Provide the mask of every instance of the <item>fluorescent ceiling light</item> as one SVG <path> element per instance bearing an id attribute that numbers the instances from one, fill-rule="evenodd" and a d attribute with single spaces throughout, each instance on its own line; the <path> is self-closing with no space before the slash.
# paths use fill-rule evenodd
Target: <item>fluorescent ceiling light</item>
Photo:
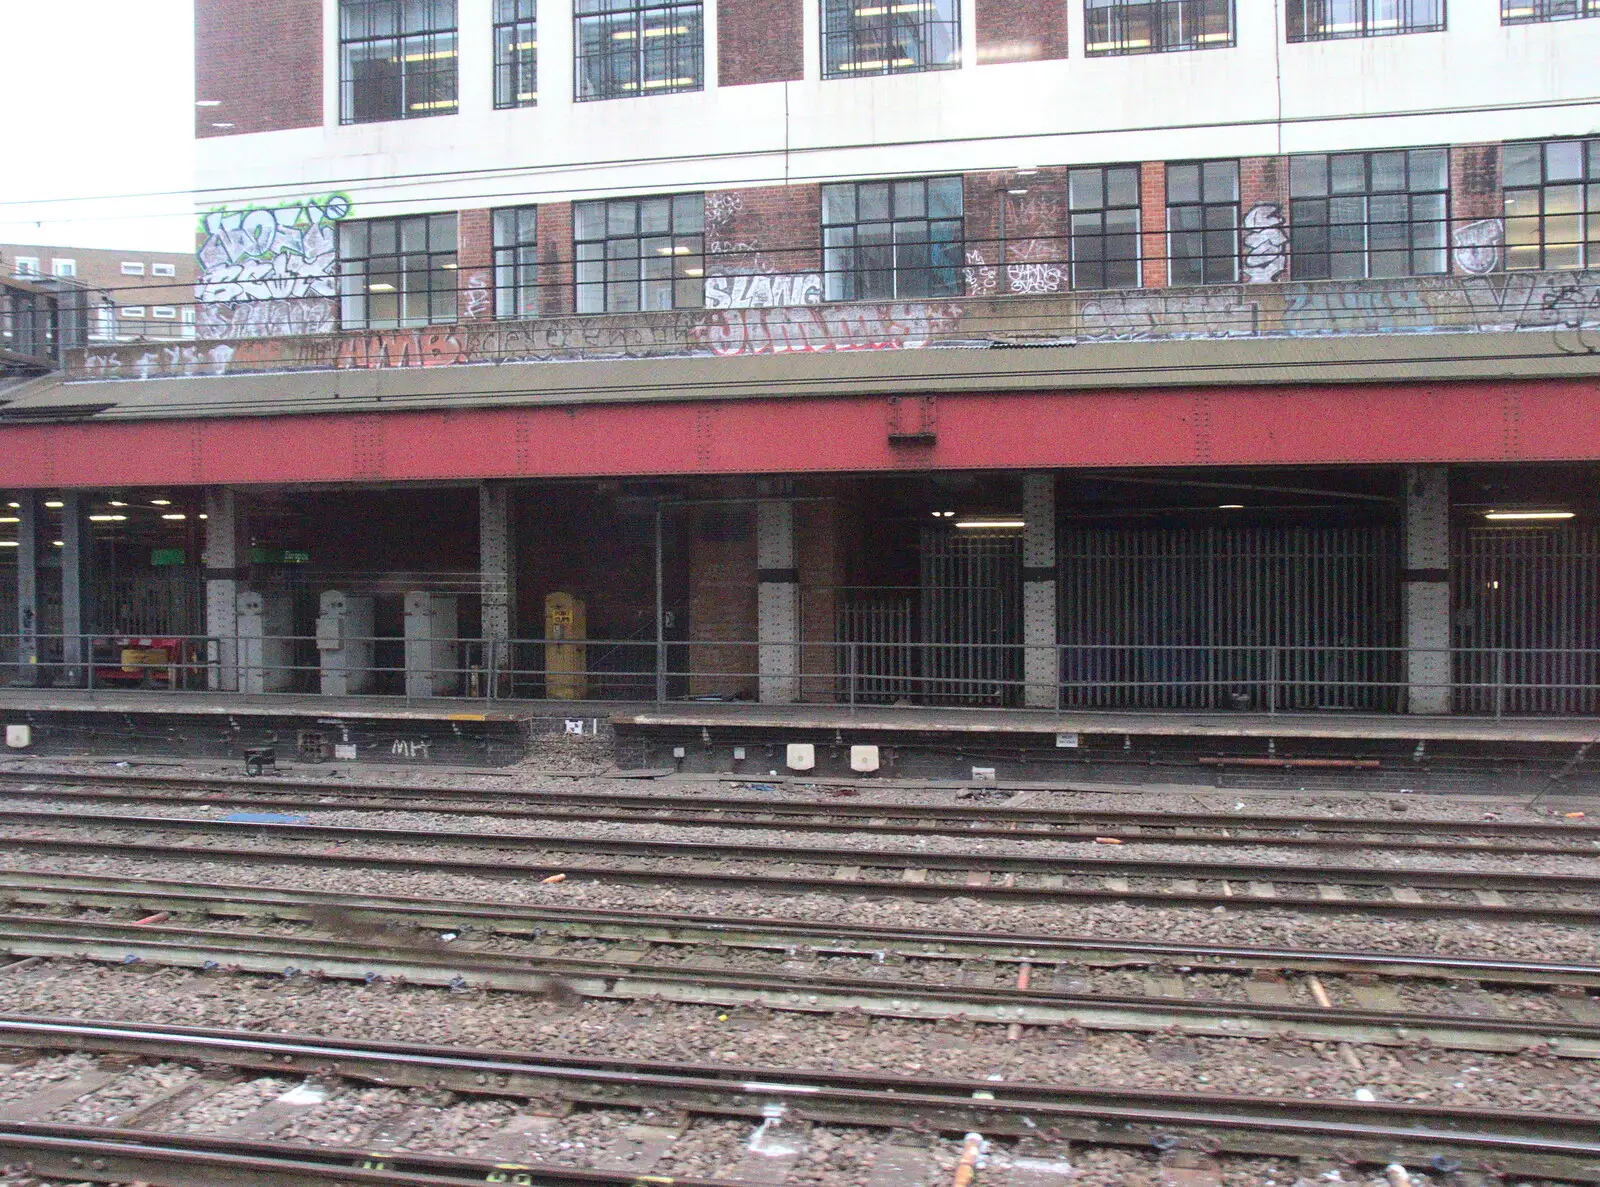
<path id="1" fill-rule="evenodd" d="M 91 522 L 125 522 L 128 516 L 120 514 L 97 514 L 88 517 Z"/>
<path id="2" fill-rule="evenodd" d="M 1527 521 L 1564 520 L 1574 518 L 1575 512 L 1564 510 L 1548 510 L 1506 511 L 1492 510 L 1485 513 L 1485 519 L 1493 521 Z"/>
<path id="3" fill-rule="evenodd" d="M 9 524 L 16 524 L 20 522 L 20 517 L 7 516 L 5 517 L 0 517 L 0 523 Z"/>
<path id="4" fill-rule="evenodd" d="M 14 548 L 19 547 L 19 542 L 14 540 L 0 540 L 0 548 Z"/>
<path id="5" fill-rule="evenodd" d="M 954 526 L 959 529 L 1020 529 L 1025 527 L 1025 521 L 1021 519 L 986 519 L 978 519 L 958 520 Z"/>
<path id="6" fill-rule="evenodd" d="M 123 501 L 112 500 L 108 502 L 110 506 L 120 508 L 129 505 Z"/>
<path id="7" fill-rule="evenodd" d="M 64 507 L 64 502 L 57 500 L 45 501 L 44 507 L 52 509 L 60 509 Z"/>
<path id="8" fill-rule="evenodd" d="M 1231 503 L 1218 505 L 1218 509 L 1234 510 L 1237 509 L 1244 509 L 1244 504 L 1237 504 Z"/>
<path id="9" fill-rule="evenodd" d="M 172 501 L 165 499 L 151 499 L 151 505 L 156 506 L 169 506 Z"/>
<path id="10" fill-rule="evenodd" d="M 187 518 L 184 513 L 167 513 L 160 517 L 165 520 L 181 521 Z"/>

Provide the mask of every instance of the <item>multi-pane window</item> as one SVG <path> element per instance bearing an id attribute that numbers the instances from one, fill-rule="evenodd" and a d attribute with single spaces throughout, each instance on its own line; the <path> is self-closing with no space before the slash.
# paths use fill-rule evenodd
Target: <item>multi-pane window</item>
<path id="1" fill-rule="evenodd" d="M 453 213 L 348 221 L 339 226 L 339 260 L 342 327 L 348 328 L 389 328 L 455 321 L 457 308 L 457 216 Z"/>
<path id="2" fill-rule="evenodd" d="M 1089 56 L 1144 53 L 1226 47 L 1234 45 L 1233 0 L 1085 0 L 1086 52 Z"/>
<path id="3" fill-rule="evenodd" d="M 843 78 L 953 68 L 960 66 L 961 39 L 958 0 L 822 0 L 822 59 L 824 78 Z"/>
<path id="4" fill-rule="evenodd" d="M 497 109 L 533 106 L 537 101 L 537 0 L 494 0 L 495 94 L 494 102 Z"/>
<path id="5" fill-rule="evenodd" d="M 621 312 L 696 307 L 704 304 L 704 202 L 701 193 L 659 197 L 618 199 L 577 203 L 573 208 L 578 312 Z"/>
<path id="6" fill-rule="evenodd" d="M 703 74 L 702 2 L 678 0 L 575 0 L 576 44 L 576 92 L 578 100 L 598 100 L 701 89 Z"/>
<path id="7" fill-rule="evenodd" d="M 1503 24 L 1516 24 L 1555 21 L 1600 16 L 1600 0 L 1501 0 L 1501 18 Z"/>
<path id="8" fill-rule="evenodd" d="M 832 184 L 823 187 L 823 229 L 825 296 L 827 300 L 865 300 L 954 295 L 961 291 L 963 252 L 962 178 L 954 176 L 914 180 Z"/>
<path id="9" fill-rule="evenodd" d="M 347 124 L 451 114 L 457 111 L 457 0 L 340 0 L 340 62 L 341 122 Z"/>
<path id="10" fill-rule="evenodd" d="M 1166 173 L 1169 274 L 1170 284 L 1187 285 L 1236 282 L 1239 269 L 1239 172 L 1236 160 L 1168 164 Z"/>
<path id="11" fill-rule="evenodd" d="M 1434 274 L 1446 272 L 1448 156 L 1445 149 L 1420 149 L 1364 153 L 1318 154 L 1293 157 L 1290 162 L 1290 211 L 1291 269 L 1295 279 L 1361 279 Z"/>
<path id="12" fill-rule="evenodd" d="M 1559 269 L 1600 267 L 1600 139 L 1507 144 L 1501 149 L 1507 264 L 1511 269 Z"/>
<path id="13" fill-rule="evenodd" d="M 1295 42 L 1440 31 L 1446 27 L 1445 0 L 1286 0 L 1286 40 Z"/>
<path id="14" fill-rule="evenodd" d="M 539 294 L 537 283 L 537 206 L 495 209 L 492 216 L 492 240 L 495 292 L 495 317 L 500 318 L 531 318 L 539 315 Z"/>
<path id="15" fill-rule="evenodd" d="M 1072 287 L 1076 289 L 1135 287 L 1140 283 L 1139 235 L 1140 226 L 1139 166 L 1073 168 L 1068 175 Z"/>

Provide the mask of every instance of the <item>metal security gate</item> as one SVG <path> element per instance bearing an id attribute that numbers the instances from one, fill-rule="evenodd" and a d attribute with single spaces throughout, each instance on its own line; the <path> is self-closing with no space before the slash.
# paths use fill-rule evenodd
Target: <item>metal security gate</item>
<path id="1" fill-rule="evenodd" d="M 914 698 L 916 598 L 908 593 L 876 590 L 842 590 L 839 597 L 836 614 L 836 639 L 844 645 L 838 658 L 839 698 L 850 703 L 887 704 Z"/>
<path id="2" fill-rule="evenodd" d="M 1387 712 L 1398 708 L 1400 672 L 1399 531 L 1389 524 L 1343 528 L 1287 527 L 1142 529 L 1069 529 L 1061 535 L 1058 551 L 1063 708 L 1355 708 Z"/>
<path id="3" fill-rule="evenodd" d="M 102 579 L 96 586 L 96 604 L 90 618 L 90 627 L 100 634 L 123 636 L 192 636 L 205 634 L 205 585 L 201 569 L 191 566 L 164 566 L 159 568 Z"/>
<path id="4" fill-rule="evenodd" d="M 920 609 L 921 701 L 934 704 L 1003 705 L 1020 701 L 1021 668 L 1021 541 L 1019 536 L 976 535 L 926 526 L 922 531 Z"/>
<path id="5" fill-rule="evenodd" d="M 1452 640 L 1455 649 L 1456 711 L 1473 713 L 1593 714 L 1600 711 L 1600 580 L 1600 529 L 1589 525 L 1534 528 L 1469 528 L 1458 531 L 1453 541 Z"/>

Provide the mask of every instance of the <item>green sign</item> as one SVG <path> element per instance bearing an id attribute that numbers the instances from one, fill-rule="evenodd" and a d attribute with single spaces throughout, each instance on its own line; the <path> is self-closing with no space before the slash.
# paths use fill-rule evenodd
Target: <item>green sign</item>
<path id="1" fill-rule="evenodd" d="M 183 566 L 186 560 L 185 551 L 179 548 L 162 548 L 152 550 L 151 557 L 151 566 Z"/>

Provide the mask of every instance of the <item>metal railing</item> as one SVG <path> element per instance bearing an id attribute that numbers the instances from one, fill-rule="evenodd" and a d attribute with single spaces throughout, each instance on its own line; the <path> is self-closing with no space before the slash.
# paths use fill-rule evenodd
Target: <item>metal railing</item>
<path id="1" fill-rule="evenodd" d="M 11 685 L 99 689 L 156 689 L 179 693 L 222 692 L 577 701 L 789 701 L 857 705 L 977 705 L 1040 709 L 1165 709 L 1262 712 L 1434 711 L 1499 716 L 1521 714 L 1600 715 L 1600 648 L 1438 648 L 1307 646 L 1188 646 L 721 640 L 404 638 L 395 636 L 345 637 L 341 647 L 359 660 L 342 668 L 328 661 L 315 635 L 137 637 L 0 633 L 0 650 Z M 1001 655 L 978 667 L 949 658 L 977 648 Z"/>

